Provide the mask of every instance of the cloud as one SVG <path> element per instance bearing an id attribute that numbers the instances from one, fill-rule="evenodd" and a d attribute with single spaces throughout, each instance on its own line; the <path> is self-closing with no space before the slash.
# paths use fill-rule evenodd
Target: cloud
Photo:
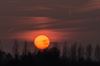
<path id="1" fill-rule="evenodd" d="M 57 32 L 63 31 L 64 34 L 68 32 L 90 32 L 88 31 L 96 32 L 100 32 L 99 30 L 100 26 L 99 27 L 100 21 L 100 13 L 99 15 L 100 9 L 100 0 L 57 0 L 59 1 L 53 0 L 27 0 L 29 1 L 25 0 L 24 1 L 22 0 L 0 0 L 0 32 L 0 36 L 3 36 L 1 37 L 15 33 L 18 33 L 26 31 L 26 32 L 28 31 L 43 30 L 45 29 L 59 31 Z"/>
<path id="2" fill-rule="evenodd" d="M 13 0 L 15 1 L 11 0 L 10 1 L 4 0 L 5 1 L 1 0 L 0 2 L 0 6 L 4 6 L 2 7 L 0 7 L 1 16 L 5 16 L 3 15 L 8 16 L 6 15 L 11 16 L 50 16 L 54 17 L 57 16 L 55 17 L 60 16 L 64 17 L 68 16 L 69 10 L 67 9 L 71 9 L 72 13 L 76 13 L 79 12 L 77 13 L 83 12 L 89 10 L 87 11 L 91 11 L 91 9 L 94 10 L 99 9 L 100 5 L 100 1 L 98 0 L 61 0 L 63 1 L 57 0 L 59 1 L 53 0 L 46 0 L 48 1 L 42 0 L 43 1 L 39 0 L 34 0 L 36 1 L 32 0 L 26 1 L 27 0 L 22 1 L 24 0 Z"/>
<path id="3" fill-rule="evenodd" d="M 94 18 L 90 19 L 92 18 L 84 18 L 80 19 L 82 18 L 70 19 L 62 19 L 47 17 L 25 17 L 15 18 L 17 17 L 10 18 L 6 17 L 8 18 L 3 19 L 4 21 L 1 25 L 1 29 L 4 28 L 4 30 L 2 30 L 2 34 L 4 32 L 13 33 L 26 31 L 41 30 L 48 29 L 52 30 L 50 29 L 54 30 L 58 30 L 73 31 L 92 31 L 90 30 L 95 31 L 99 31 L 99 23 L 100 25 L 99 21 L 100 21 L 99 17 L 97 18 L 98 17 Z"/>

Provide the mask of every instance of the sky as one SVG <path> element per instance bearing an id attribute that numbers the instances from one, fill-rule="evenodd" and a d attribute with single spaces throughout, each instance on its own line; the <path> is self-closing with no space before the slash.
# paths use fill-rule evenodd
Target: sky
<path id="1" fill-rule="evenodd" d="M 42 34 L 47 35 L 50 39 L 52 41 L 56 41 L 73 40 L 85 40 L 96 41 L 100 41 L 100 0 L 0 0 L 0 39 L 3 40 L 15 39 L 20 40 L 33 41 L 36 36 Z"/>

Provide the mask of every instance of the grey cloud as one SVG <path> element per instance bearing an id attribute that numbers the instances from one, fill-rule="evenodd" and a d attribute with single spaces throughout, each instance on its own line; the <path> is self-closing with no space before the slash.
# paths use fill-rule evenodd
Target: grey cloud
<path id="1" fill-rule="evenodd" d="M 99 27 L 100 23 L 99 24 L 100 19 L 96 18 L 98 19 L 90 19 L 86 18 L 88 19 L 82 19 L 68 20 L 60 20 L 49 22 L 40 23 L 34 22 L 34 21 L 29 23 L 27 19 L 26 22 L 27 20 L 26 24 L 22 19 L 20 24 L 20 21 L 18 25 L 17 23 L 14 25 L 10 27 L 12 28 L 8 30 L 11 32 L 17 32 L 24 31 L 35 30 L 50 29 L 57 30 L 58 29 L 62 29 L 66 31 L 99 31 Z"/>
<path id="2" fill-rule="evenodd" d="M 4 0 L 5 1 L 1 0 L 0 4 L 1 3 L 5 3 L 6 4 L 1 4 L 2 7 L 0 7 L 1 11 L 0 15 L 1 14 L 2 15 L 8 16 L 6 15 L 13 16 L 57 16 L 55 17 L 60 16 L 62 16 L 63 17 L 67 15 L 68 15 L 68 8 L 72 8 L 72 10 L 73 12 L 79 10 L 78 12 L 79 12 L 81 8 L 82 11 L 82 8 L 88 8 L 86 7 L 85 6 L 85 5 L 93 3 L 94 2 L 90 2 L 93 0 L 57 0 L 59 1 L 53 0 L 41 0 L 43 1 L 39 0 L 28 0 L 30 1 L 23 0 L 25 1 L 21 0 L 13 0 L 15 1 L 11 0 L 8 1 Z M 82 13 L 84 11 L 83 9 Z M 92 6 L 93 7 L 96 5 Z M 98 4 L 97 6 L 99 6 Z"/>
<path id="3" fill-rule="evenodd" d="M 99 9 L 100 5 L 100 0 L 27 0 L 29 1 L 25 0 L 0 0 L 0 30 L 1 30 L 0 34 L 3 35 L 3 34 L 24 31 L 36 30 L 45 29 L 52 29 L 56 30 L 58 29 L 66 31 L 77 31 L 75 32 L 79 31 L 81 32 L 90 31 L 95 31 L 99 32 L 100 26 L 99 27 L 100 23 L 100 7 Z M 33 17 L 49 17 L 58 21 L 52 21 L 45 23 L 38 23 L 33 21 L 33 22 L 29 19 L 27 18 L 32 18 Z M 25 16 L 26 18 L 24 18 Z"/>

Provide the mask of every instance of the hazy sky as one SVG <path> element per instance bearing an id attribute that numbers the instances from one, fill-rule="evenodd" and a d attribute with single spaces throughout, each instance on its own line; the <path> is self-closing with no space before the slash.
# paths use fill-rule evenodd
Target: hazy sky
<path id="1" fill-rule="evenodd" d="M 44 34 L 48 36 L 52 40 L 50 41 L 57 40 L 69 40 L 67 39 L 76 40 L 100 40 L 100 0 L 0 0 L 0 39 L 9 39 L 16 38 L 20 40 L 24 40 L 31 41 L 35 38 L 34 37 L 40 34 Z"/>

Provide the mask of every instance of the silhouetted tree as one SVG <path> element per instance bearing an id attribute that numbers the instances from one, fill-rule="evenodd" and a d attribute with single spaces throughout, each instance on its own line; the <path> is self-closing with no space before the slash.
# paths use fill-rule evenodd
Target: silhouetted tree
<path id="1" fill-rule="evenodd" d="M 25 41 L 23 51 L 23 55 L 27 55 L 28 51 L 28 48 L 27 41 Z"/>
<path id="2" fill-rule="evenodd" d="M 58 48 L 58 43 L 56 42 L 51 43 L 54 45 L 52 46 Z"/>
<path id="3" fill-rule="evenodd" d="M 73 44 L 71 47 L 71 60 L 73 61 L 70 61 L 70 59 L 66 57 L 67 53 L 66 55 L 67 50 L 66 41 L 63 45 L 63 50 L 62 48 L 63 52 L 63 58 L 59 58 L 60 51 L 59 50 L 57 47 L 58 46 L 51 47 L 53 48 L 45 49 L 44 52 L 42 52 L 38 51 L 37 54 L 31 53 L 27 51 L 27 44 L 25 41 L 24 47 L 24 51 L 23 51 L 24 53 L 20 56 L 18 53 L 18 46 L 19 48 L 18 43 L 16 40 L 13 47 L 13 53 L 14 51 L 15 58 L 13 58 L 13 57 L 10 53 L 6 53 L 2 51 L 0 51 L 0 66 L 10 66 L 8 65 L 13 66 L 21 66 L 19 65 L 24 66 L 42 66 L 40 65 L 47 66 L 54 66 L 52 65 L 57 66 L 75 66 L 73 65 L 80 66 L 85 66 L 89 65 L 87 66 L 91 65 L 90 66 L 94 64 L 95 66 L 96 64 L 100 65 L 100 63 L 95 61 L 91 61 L 92 47 L 90 44 L 87 46 L 86 51 L 87 54 L 86 54 L 88 58 L 86 62 L 86 60 L 82 60 L 82 61 L 81 63 L 79 59 L 79 62 L 76 62 L 76 61 L 77 55 L 80 60 L 83 56 L 84 52 L 84 50 L 82 45 L 79 45 L 79 47 L 77 47 L 77 43 Z M 98 44 L 95 49 L 95 55 L 98 60 L 99 62 L 100 60 L 99 60 L 100 58 L 100 47 Z"/>
<path id="4" fill-rule="evenodd" d="M 92 46 L 93 45 L 89 44 L 86 49 L 86 52 L 87 60 L 91 60 L 92 52 Z"/>
<path id="5" fill-rule="evenodd" d="M 95 56 L 96 60 L 98 60 L 99 62 L 100 58 L 100 46 L 98 45 L 96 45 L 95 50 Z"/>
<path id="6" fill-rule="evenodd" d="M 1 46 L 2 43 L 0 39 L 0 51 L 2 47 Z"/>
<path id="7" fill-rule="evenodd" d="M 66 59 L 67 57 L 67 42 L 64 42 L 62 49 L 63 49 L 62 52 L 63 50 L 62 54 L 62 58 Z"/>
<path id="8" fill-rule="evenodd" d="M 13 50 L 14 55 L 17 60 L 18 57 L 18 53 L 19 55 L 18 48 L 19 50 L 18 42 L 19 41 L 15 40 L 13 46 L 12 50 Z"/>
<path id="9" fill-rule="evenodd" d="M 83 59 L 83 57 L 84 53 L 83 55 L 84 51 L 83 46 L 80 44 L 77 50 L 77 55 L 79 56 L 77 56 L 79 61 L 82 61 Z"/>
<path id="10" fill-rule="evenodd" d="M 4 61 L 4 59 L 5 53 L 0 50 L 0 65 L 2 65 Z"/>
<path id="11" fill-rule="evenodd" d="M 11 59 L 13 59 L 11 54 L 9 53 L 5 55 L 5 57 L 4 62 L 8 64 L 9 63 L 13 60 Z"/>
<path id="12" fill-rule="evenodd" d="M 77 43 L 74 43 L 71 47 L 71 56 L 72 60 L 76 60 L 77 55 L 76 55 Z"/>

